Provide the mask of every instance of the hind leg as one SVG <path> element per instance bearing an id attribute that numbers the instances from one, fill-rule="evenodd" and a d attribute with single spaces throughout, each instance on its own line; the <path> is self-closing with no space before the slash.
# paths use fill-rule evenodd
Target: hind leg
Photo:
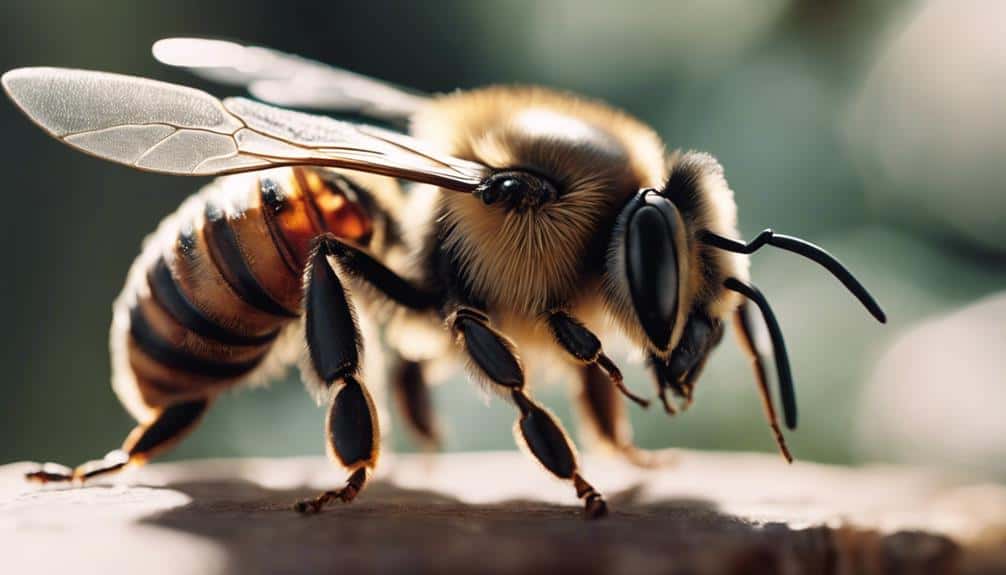
<path id="1" fill-rule="evenodd" d="M 309 363 L 306 368 L 329 392 L 329 410 L 326 422 L 326 443 L 329 454 L 351 473 L 342 489 L 326 491 L 314 498 L 297 502 L 293 508 L 302 513 L 315 513 L 331 501 L 351 502 L 362 490 L 378 458 L 380 432 L 373 401 L 359 378 L 363 347 L 362 337 L 351 300 L 343 282 L 346 271 L 335 255 L 342 245 L 328 237 L 322 237 L 312 253 L 305 274 L 304 321 Z"/>
<path id="2" fill-rule="evenodd" d="M 315 498 L 299 501 L 294 506 L 295 510 L 302 513 L 316 513 L 329 503 L 335 501 L 350 503 L 362 491 L 377 461 L 379 449 L 379 429 L 373 402 L 365 387 L 351 375 L 347 375 L 332 398 L 326 424 L 327 432 L 327 445 L 330 456 L 339 461 L 351 474 L 341 488 L 323 492 Z"/>
<path id="3" fill-rule="evenodd" d="M 161 409 L 151 422 L 137 426 L 127 437 L 120 449 L 111 452 L 102 459 L 87 462 L 72 469 L 54 464 L 45 464 L 41 469 L 26 474 L 26 479 L 40 483 L 71 481 L 76 482 L 83 482 L 99 476 L 116 472 L 128 466 L 141 465 L 156 455 L 173 447 L 196 426 L 210 403 L 208 399 L 198 399 L 177 404 Z"/>

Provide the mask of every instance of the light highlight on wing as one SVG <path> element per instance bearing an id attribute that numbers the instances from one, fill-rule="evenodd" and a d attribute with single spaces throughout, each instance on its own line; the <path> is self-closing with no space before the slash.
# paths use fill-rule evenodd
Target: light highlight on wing
<path id="1" fill-rule="evenodd" d="M 243 45 L 228 41 L 200 38 L 168 38 L 157 41 L 152 48 L 153 56 L 164 64 L 184 68 L 196 75 L 215 82 L 246 87 L 252 95 L 261 100 L 282 106 L 354 113 L 395 122 L 405 121 L 427 100 L 425 96 L 352 72 L 294 55 L 263 47 Z"/>
<path id="2" fill-rule="evenodd" d="M 100 72 L 54 68 L 23 68 L 6 73 L 1 80 L 9 96 L 29 117 L 52 136 L 86 153 L 144 170 L 185 175 L 221 174 L 253 170 L 278 165 L 313 164 L 360 170 L 466 191 L 476 187 L 488 173 L 483 165 L 431 152 L 412 138 L 386 130 L 278 108 L 236 97 L 223 102 L 203 91 L 147 79 Z"/>

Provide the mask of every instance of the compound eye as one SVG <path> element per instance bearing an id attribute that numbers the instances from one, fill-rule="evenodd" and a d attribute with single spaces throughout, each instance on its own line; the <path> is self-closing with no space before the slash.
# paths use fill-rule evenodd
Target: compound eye
<path id="1" fill-rule="evenodd" d="M 528 172 L 510 171 L 494 174 L 475 189 L 474 194 L 478 197 L 487 205 L 503 202 L 507 208 L 522 211 L 555 199 L 558 195 L 554 186 L 546 180 Z"/>
<path id="2" fill-rule="evenodd" d="M 527 192 L 530 187 L 527 182 L 512 176 L 507 176 L 500 179 L 494 187 L 500 195 L 504 197 L 516 194 L 523 194 Z"/>

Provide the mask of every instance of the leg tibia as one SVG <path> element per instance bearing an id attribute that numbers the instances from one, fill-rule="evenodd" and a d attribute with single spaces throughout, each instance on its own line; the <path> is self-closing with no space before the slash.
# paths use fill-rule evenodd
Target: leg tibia
<path id="1" fill-rule="evenodd" d="M 649 401 L 634 394 L 625 386 L 622 374 L 618 368 L 610 358 L 604 354 L 599 339 L 579 321 L 563 311 L 551 312 L 548 318 L 548 325 L 556 342 L 573 357 L 585 365 L 596 365 L 606 372 L 611 383 L 628 398 L 645 408 L 649 405 Z"/>
<path id="2" fill-rule="evenodd" d="M 581 485 L 588 485 L 579 474 L 576 451 L 564 430 L 553 416 L 525 393 L 523 370 L 511 343 L 507 338 L 489 326 L 487 316 L 479 311 L 462 307 L 448 317 L 448 322 L 477 369 L 499 390 L 506 390 L 519 411 L 519 416 L 514 428 L 516 442 L 523 447 L 548 471 L 559 478 L 574 482 L 579 496 L 585 498 L 585 511 L 588 518 L 595 518 L 605 515 L 606 509 L 603 498 L 592 488 L 588 490 L 581 489 Z"/>
<path id="3" fill-rule="evenodd" d="M 165 409 L 151 424 L 134 429 L 127 438 L 123 445 L 122 450 L 128 454 L 131 460 L 142 458 L 148 459 L 156 454 L 172 447 L 194 428 L 204 413 L 208 405 L 208 400 L 201 399 L 175 405 Z"/>
<path id="4" fill-rule="evenodd" d="M 540 406 L 530 399 L 521 390 L 513 391 L 513 398 L 520 412 L 515 431 L 518 439 L 526 446 L 528 450 L 545 468 L 558 477 L 564 479 L 572 479 L 577 467 L 576 455 L 569 439 L 552 416 Z"/>
<path id="5" fill-rule="evenodd" d="M 604 516 L 607 510 L 603 497 L 584 480 L 579 471 L 577 456 L 571 441 L 556 419 L 547 411 L 531 399 L 521 390 L 513 390 L 512 396 L 520 412 L 519 418 L 515 426 L 515 437 L 520 444 L 551 473 L 562 479 L 572 480 L 578 496 L 585 500 L 585 514 L 587 518 L 592 519 Z"/>

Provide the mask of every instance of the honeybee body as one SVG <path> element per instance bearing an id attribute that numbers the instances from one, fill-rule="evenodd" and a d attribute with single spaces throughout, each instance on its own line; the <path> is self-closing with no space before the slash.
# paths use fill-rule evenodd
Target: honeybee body
<path id="1" fill-rule="evenodd" d="M 279 168 L 269 171 L 220 177 L 189 199 L 150 236 L 130 270 L 124 290 L 115 303 L 111 340 L 114 386 L 121 400 L 138 420 L 145 423 L 159 409 L 188 399 L 212 397 L 237 383 L 267 379 L 296 357 L 301 345 L 284 336 L 301 315 L 304 268 L 315 238 L 322 234 L 332 234 L 368 247 L 382 256 L 389 246 L 390 208 L 399 198 L 398 184 L 387 178 L 312 168 Z"/>
<path id="2" fill-rule="evenodd" d="M 573 365 L 581 413 L 599 443 L 637 463 L 649 462 L 632 443 L 622 397 L 646 406 L 649 402 L 630 391 L 595 331 L 611 323 L 643 354 L 666 412 L 687 406 L 706 362 L 731 319 L 753 366 L 769 424 L 784 456 L 790 460 L 767 386 L 762 351 L 755 344 L 746 301 L 757 305 L 771 336 L 786 424 L 796 426 L 795 394 L 782 334 L 767 301 L 749 281 L 747 256 L 766 244 L 797 253 L 831 270 L 880 322 L 886 317 L 868 292 L 838 261 L 813 244 L 766 230 L 750 243 L 738 241 L 736 205 L 719 163 L 709 154 L 668 152 L 654 131 L 622 111 L 575 96 L 534 87 L 493 87 L 428 97 L 280 52 L 215 40 L 171 39 L 154 45 L 156 57 L 212 79 L 245 85 L 261 100 L 352 113 L 411 125 L 408 134 L 296 112 L 241 98 L 221 100 L 191 88 L 106 73 L 48 68 L 22 68 L 3 75 L 3 88 L 49 135 L 93 155 L 142 169 L 185 175 L 252 173 L 222 177 L 189 200 L 148 239 L 115 306 L 111 341 L 115 389 L 139 424 L 116 453 L 73 469 L 45 467 L 28 475 L 38 481 L 80 481 L 145 461 L 188 433 L 222 389 L 261 379 L 298 357 L 305 382 L 328 407 L 325 442 L 330 455 L 351 473 L 344 486 L 296 504 L 300 512 L 318 511 L 331 500 L 352 501 L 379 460 L 379 418 L 367 384 L 373 371 L 364 361 L 364 342 L 377 347 L 366 317 L 375 316 L 395 354 L 390 382 L 412 427 L 425 442 L 438 440 L 424 375 L 428 360 L 460 356 L 471 375 L 512 403 L 518 412 L 513 436 L 548 472 L 571 483 L 589 518 L 605 515 L 605 501 L 580 473 L 577 452 L 556 418 L 531 397 L 520 350 L 533 355 L 547 349 Z M 408 202 L 390 177 L 410 182 Z"/>

